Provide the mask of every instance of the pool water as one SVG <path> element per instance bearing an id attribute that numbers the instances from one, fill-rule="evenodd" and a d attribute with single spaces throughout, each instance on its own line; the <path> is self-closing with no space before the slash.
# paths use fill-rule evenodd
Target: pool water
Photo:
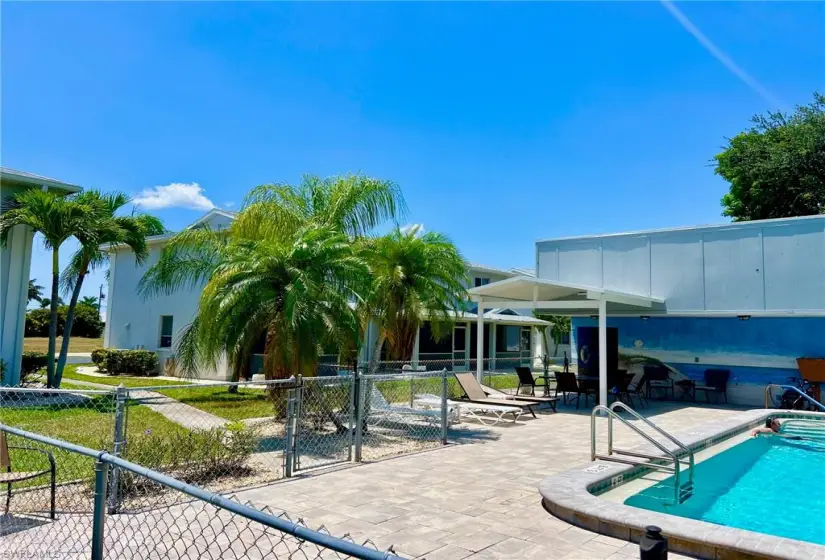
<path id="1" fill-rule="evenodd" d="M 696 465 L 694 476 L 694 495 L 680 505 L 673 505 L 673 481 L 671 477 L 625 500 L 627 505 L 752 531 L 825 545 L 825 439 L 810 441 L 799 441 L 767 436 L 747 440 Z"/>

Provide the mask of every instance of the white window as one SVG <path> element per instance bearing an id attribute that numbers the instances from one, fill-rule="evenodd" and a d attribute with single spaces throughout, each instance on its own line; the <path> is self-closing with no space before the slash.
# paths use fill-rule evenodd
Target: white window
<path id="1" fill-rule="evenodd" d="M 173 323 L 173 316 L 165 315 L 161 316 L 160 327 L 160 337 L 159 348 L 170 348 L 172 345 Z"/>

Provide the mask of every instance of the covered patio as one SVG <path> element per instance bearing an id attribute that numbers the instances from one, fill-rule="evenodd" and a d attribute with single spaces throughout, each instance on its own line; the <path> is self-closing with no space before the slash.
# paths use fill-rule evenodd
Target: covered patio
<path id="1" fill-rule="evenodd" d="M 518 276 L 497 282 L 473 288 L 469 292 L 473 300 L 478 303 L 479 331 L 482 335 L 477 337 L 477 353 L 482 353 L 484 346 L 483 329 L 481 323 L 485 309 L 502 308 L 536 310 L 549 314 L 576 317 L 598 317 L 599 349 L 607 348 L 607 315 L 642 316 L 661 314 L 665 311 L 664 300 L 654 297 L 526 276 Z M 599 404 L 607 405 L 607 359 L 599 359 Z M 477 379 L 482 380 L 484 369 L 483 363 L 478 361 L 476 371 Z"/>

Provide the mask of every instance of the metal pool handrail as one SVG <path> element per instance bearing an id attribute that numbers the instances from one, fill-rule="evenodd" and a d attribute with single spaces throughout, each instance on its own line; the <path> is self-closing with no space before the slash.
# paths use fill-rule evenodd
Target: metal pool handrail
<path id="1" fill-rule="evenodd" d="M 635 465 L 642 465 L 661 470 L 671 470 L 674 474 L 674 487 L 675 503 L 681 503 L 681 462 L 675 453 L 636 426 L 618 415 L 616 411 L 603 405 L 596 405 L 591 412 L 591 460 L 601 459 L 620 462 Z M 653 463 L 644 463 L 612 457 L 614 450 L 612 446 L 612 421 L 614 417 L 654 446 L 672 460 L 673 464 L 672 468 L 666 465 L 660 465 Z M 597 455 L 596 450 L 596 417 L 598 412 L 604 412 L 608 417 L 608 437 L 610 444 L 607 456 Z M 616 453 L 629 456 L 651 460 L 662 460 L 663 457 L 637 452 L 626 451 L 615 449 Z M 693 461 L 692 453 L 690 453 L 690 481 L 687 489 L 692 492 L 692 481 Z"/>
<path id="2" fill-rule="evenodd" d="M 109 464 L 134 473 L 159 484 L 181 492 L 197 499 L 279 531 L 328 549 L 356 558 L 368 560 L 401 560 L 392 553 L 375 550 L 310 529 L 304 526 L 267 513 L 189 484 L 142 466 L 112 455 L 105 451 L 99 451 L 39 434 L 0 424 L 0 431 L 35 441 L 96 459 L 96 479 L 99 470 L 98 466 Z M 104 507 L 102 503 L 95 503 L 95 529 L 102 531 Z M 95 550 L 102 551 L 102 540 L 93 545 L 92 559 L 96 557 Z M 101 535 L 95 534 L 93 540 L 102 539 Z"/>
<path id="3" fill-rule="evenodd" d="M 770 389 L 775 387 L 786 390 L 792 390 L 825 413 L 825 405 L 817 401 L 801 390 L 797 386 L 778 384 L 768 384 L 765 389 L 765 407 L 766 409 L 770 408 Z"/>
<path id="4" fill-rule="evenodd" d="M 640 420 L 655 430 L 670 441 L 679 447 L 689 458 L 689 482 L 693 484 L 694 455 L 693 451 L 676 438 L 637 412 L 621 401 L 616 401 L 609 408 L 615 411 L 616 408 L 620 408 L 629 413 L 638 420 Z M 608 433 L 608 445 L 609 453 L 612 449 L 612 428 Z M 609 423 L 613 421 L 611 418 L 608 419 Z"/>

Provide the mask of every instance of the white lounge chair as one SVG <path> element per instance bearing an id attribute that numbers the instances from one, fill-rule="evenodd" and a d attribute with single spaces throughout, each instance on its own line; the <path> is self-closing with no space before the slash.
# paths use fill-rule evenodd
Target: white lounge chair
<path id="1" fill-rule="evenodd" d="M 503 399 L 499 399 L 502 404 L 498 404 L 478 403 L 470 401 L 459 401 L 449 400 L 448 403 L 452 406 L 456 406 L 460 415 L 467 416 L 485 425 L 495 425 L 504 420 L 505 415 L 509 414 L 513 414 L 513 422 L 516 422 L 524 412 L 523 408 L 519 406 L 510 406 L 505 404 L 507 401 Z M 493 419 L 485 415 L 487 414 L 493 415 Z"/>

